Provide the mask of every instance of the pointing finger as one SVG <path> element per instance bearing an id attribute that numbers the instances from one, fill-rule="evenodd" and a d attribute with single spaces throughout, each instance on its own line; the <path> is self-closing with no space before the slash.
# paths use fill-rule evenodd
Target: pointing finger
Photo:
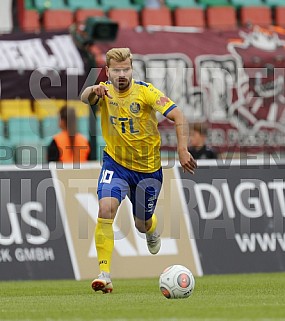
<path id="1" fill-rule="evenodd" d="M 105 89 L 105 95 L 111 99 L 113 98 L 111 94 L 110 94 L 108 89 L 106 87 Z"/>

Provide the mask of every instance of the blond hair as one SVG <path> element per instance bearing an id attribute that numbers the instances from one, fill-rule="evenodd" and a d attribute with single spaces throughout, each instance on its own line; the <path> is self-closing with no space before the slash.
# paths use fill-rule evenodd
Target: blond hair
<path id="1" fill-rule="evenodd" d="M 130 58 L 132 64 L 132 54 L 129 48 L 112 48 L 114 49 L 110 49 L 106 54 L 106 63 L 109 68 L 111 59 L 113 59 L 118 62 L 122 62 L 126 60 L 128 58 Z"/>

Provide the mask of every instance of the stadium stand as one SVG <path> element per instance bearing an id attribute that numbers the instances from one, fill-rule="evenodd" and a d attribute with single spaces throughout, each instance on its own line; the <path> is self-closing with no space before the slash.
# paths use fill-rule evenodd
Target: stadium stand
<path id="1" fill-rule="evenodd" d="M 277 25 L 285 28 L 285 6 L 281 7 L 277 7 L 274 9 L 275 23 Z"/>
<path id="2" fill-rule="evenodd" d="M 225 6 L 227 7 L 222 6 L 224 7 L 208 7 L 206 10 L 206 16 L 207 24 L 208 28 L 215 29 L 232 29 L 237 28 L 237 23 L 236 12 L 235 8 L 231 6 Z"/>
<path id="3" fill-rule="evenodd" d="M 73 22 L 73 12 L 69 10 L 45 10 L 42 15 L 43 26 L 46 31 L 59 30 L 64 29 L 68 29 Z"/>
<path id="4" fill-rule="evenodd" d="M 250 7 L 244 6 L 246 7 L 241 7 L 240 12 L 240 21 L 241 25 L 245 26 L 249 24 L 256 24 L 262 26 L 268 26 L 272 24 L 272 20 L 271 11 L 270 7 L 266 6 L 258 7 Z"/>
<path id="5" fill-rule="evenodd" d="M 27 0 L 25 3 L 25 13 L 23 19 L 23 31 L 30 32 L 38 32 L 42 29 L 49 31 L 66 29 L 73 23 L 83 23 L 89 17 L 102 17 L 107 15 L 109 18 L 119 23 L 120 29 L 133 28 L 139 25 L 158 25 L 167 26 L 171 25 L 182 26 L 207 27 L 213 29 L 219 29 L 234 28 L 239 25 L 245 25 L 249 23 L 255 23 L 264 26 L 272 23 L 272 18 L 268 19 L 268 8 L 279 9 L 275 19 L 277 24 L 284 25 L 282 21 L 282 8 L 285 4 L 283 0 L 174 0 L 165 0 L 166 6 L 160 9 L 143 8 L 144 0 L 88 0 L 84 1 L 78 0 L 62 0 L 58 1 L 54 0 L 49 1 L 39 0 Z M 245 8 L 255 7 L 257 11 L 253 9 L 245 10 Z M 233 8 L 238 9 L 235 14 Z M 163 10 L 159 12 L 151 10 Z M 203 7 L 204 13 L 200 12 Z M 262 10 L 258 7 L 264 7 Z M 61 11 L 63 7 L 65 11 Z"/>
<path id="6" fill-rule="evenodd" d="M 134 28 L 138 26 L 139 24 L 139 15 L 137 11 L 132 9 L 110 9 L 108 13 L 108 17 L 119 24 L 119 27 L 123 29 Z"/>
<path id="7" fill-rule="evenodd" d="M 172 25 L 172 21 L 171 12 L 169 8 L 165 7 L 157 9 L 145 8 L 144 7 L 141 11 L 141 20 L 142 26 L 155 25 L 167 26 L 171 26 Z"/>
<path id="8" fill-rule="evenodd" d="M 43 29 L 48 31 L 64 29 L 68 29 L 71 24 L 84 22 L 90 16 L 97 16 L 102 17 L 106 15 L 111 19 L 119 23 L 120 29 L 134 28 L 140 24 L 144 26 L 150 25 L 196 27 L 225 30 L 235 28 L 239 25 L 244 26 L 250 24 L 256 24 L 262 26 L 268 26 L 272 24 L 272 11 L 275 24 L 285 28 L 285 0 L 165 0 L 166 7 L 159 9 L 144 8 L 144 0 L 25 0 L 25 8 L 23 19 L 22 30 L 26 32 L 38 32 Z M 47 145 L 55 134 L 59 131 L 58 124 L 58 110 L 66 103 L 76 108 L 78 119 L 78 129 L 83 135 L 89 136 L 89 107 L 76 100 L 67 101 L 54 99 L 37 101 L 32 106 L 30 100 L 23 99 L 7 100 L 3 99 L 0 104 L 0 141 L 2 145 L 19 146 L 26 142 L 37 149 L 40 144 Z M 19 162 L 29 159 L 23 154 L 16 152 L 14 158 Z M 10 159 L 4 160 L 4 151 L 0 150 L 0 164 L 13 163 Z M 37 160 L 43 159 L 43 153 L 39 153 Z"/>
<path id="9" fill-rule="evenodd" d="M 196 8 L 176 8 L 174 11 L 174 22 L 175 26 L 181 26 L 185 27 L 187 26 L 204 28 L 205 26 L 204 9 L 199 7 L 194 7 Z"/>
<path id="10" fill-rule="evenodd" d="M 75 11 L 74 16 L 74 22 L 77 23 L 81 23 L 85 21 L 88 17 L 99 17 L 97 16 L 101 17 L 105 15 L 104 11 L 100 9 L 79 9 Z"/>

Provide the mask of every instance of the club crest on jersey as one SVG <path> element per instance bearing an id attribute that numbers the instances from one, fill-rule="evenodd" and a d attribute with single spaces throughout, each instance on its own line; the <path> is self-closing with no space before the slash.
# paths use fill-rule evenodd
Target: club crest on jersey
<path id="1" fill-rule="evenodd" d="M 130 110 L 131 112 L 136 114 L 137 113 L 140 111 L 140 104 L 135 102 L 133 102 L 130 106 Z"/>

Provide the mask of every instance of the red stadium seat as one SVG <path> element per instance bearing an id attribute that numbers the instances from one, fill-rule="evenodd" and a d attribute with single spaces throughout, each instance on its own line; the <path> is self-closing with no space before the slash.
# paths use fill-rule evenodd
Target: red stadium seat
<path id="1" fill-rule="evenodd" d="M 104 16 L 104 11 L 100 9 L 79 9 L 75 12 L 74 19 L 76 23 L 82 23 L 89 17 L 93 17 L 100 16 L 100 17 Z"/>
<path id="2" fill-rule="evenodd" d="M 174 12 L 174 22 L 175 26 L 182 26 L 201 27 L 205 27 L 204 11 L 203 8 L 198 7 L 196 8 L 176 8 Z"/>
<path id="3" fill-rule="evenodd" d="M 254 6 L 252 7 L 242 7 L 240 10 L 240 21 L 243 26 L 250 24 L 262 26 L 268 26 L 272 24 L 271 11 L 270 7 L 264 6 L 260 7 Z"/>
<path id="4" fill-rule="evenodd" d="M 275 24 L 279 26 L 285 27 L 285 7 L 276 7 L 275 10 Z"/>
<path id="5" fill-rule="evenodd" d="M 47 10 L 43 12 L 43 17 L 42 15 L 43 21 L 43 28 L 48 31 L 53 30 L 68 29 L 73 22 L 73 12 L 68 10 Z"/>
<path id="6" fill-rule="evenodd" d="M 130 9 L 111 9 L 108 13 L 108 17 L 119 24 L 119 27 L 123 29 L 134 28 L 139 25 L 139 18 L 138 13 L 136 10 Z"/>
<path id="7" fill-rule="evenodd" d="M 235 29 L 237 26 L 236 12 L 234 7 L 230 6 L 226 6 L 222 7 L 209 7 L 206 12 L 207 26 L 212 29 Z"/>
<path id="8" fill-rule="evenodd" d="M 145 8 L 141 10 L 141 15 L 142 25 L 145 26 L 152 25 L 167 26 L 171 26 L 172 24 L 171 11 L 167 7 L 163 7 L 158 9 Z"/>
<path id="9" fill-rule="evenodd" d="M 23 19 L 22 30 L 26 32 L 36 32 L 40 31 L 41 28 L 40 23 L 40 18 L 39 14 L 37 10 L 24 10 Z"/>

